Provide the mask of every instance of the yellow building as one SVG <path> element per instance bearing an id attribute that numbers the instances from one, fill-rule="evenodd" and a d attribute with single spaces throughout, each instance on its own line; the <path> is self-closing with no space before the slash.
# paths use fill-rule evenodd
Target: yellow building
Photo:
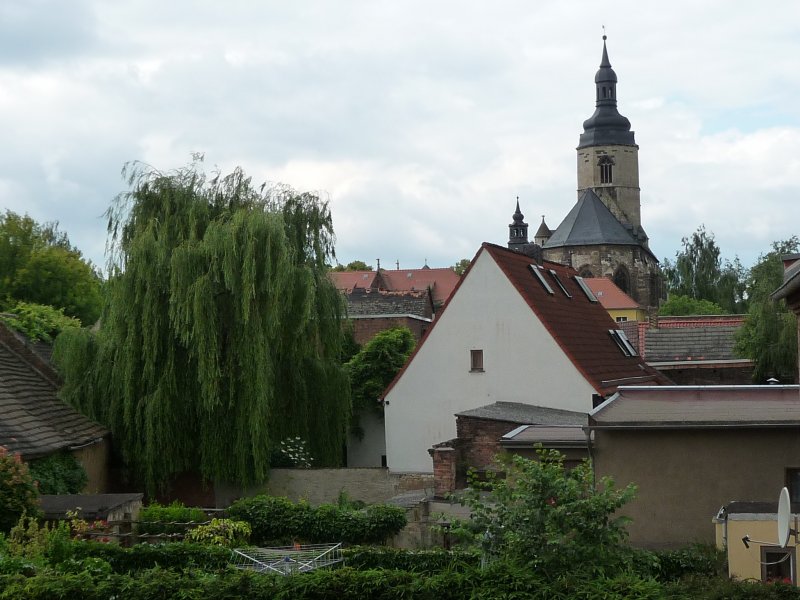
<path id="1" fill-rule="evenodd" d="M 633 321 L 643 321 L 647 320 L 647 312 L 639 305 L 627 294 L 620 289 L 610 278 L 604 277 L 598 277 L 596 278 L 585 278 L 584 280 L 597 298 L 600 303 L 616 322 Z"/>
<path id="2" fill-rule="evenodd" d="M 788 545 L 782 549 L 778 543 L 777 503 L 761 502 L 732 502 L 722 508 L 714 519 L 717 547 L 727 551 L 729 576 L 741 580 L 753 580 L 766 582 L 780 580 L 798 585 L 798 570 L 796 552 L 796 536 L 790 535 Z M 796 528 L 796 515 L 791 515 L 792 529 Z"/>

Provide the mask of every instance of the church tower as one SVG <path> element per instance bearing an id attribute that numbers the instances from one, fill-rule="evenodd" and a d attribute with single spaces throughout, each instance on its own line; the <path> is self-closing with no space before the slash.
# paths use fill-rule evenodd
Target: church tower
<path id="1" fill-rule="evenodd" d="M 512 217 L 512 222 L 509 226 L 509 237 L 508 246 L 509 248 L 521 251 L 524 246 L 528 244 L 528 224 L 524 222 L 524 215 L 520 212 L 519 199 L 517 196 L 516 209 Z"/>
<path id="2" fill-rule="evenodd" d="M 617 109 L 617 76 L 610 63 L 604 34 L 601 64 L 595 76 L 595 112 L 584 122 L 577 149 L 578 200 L 561 223 L 542 245 L 542 252 L 545 259 L 573 266 L 583 277 L 607 277 L 644 308 L 656 312 L 663 296 L 663 279 L 657 259 L 649 248 L 647 236 L 641 224 L 638 149 L 630 123 Z"/>
<path id="3" fill-rule="evenodd" d="M 610 63 L 604 34 L 601 64 L 595 76 L 596 107 L 592 116 L 583 123 L 584 132 L 580 136 L 577 154 L 578 197 L 588 189 L 592 189 L 622 225 L 629 226 L 633 236 L 647 244 L 647 238 L 641 226 L 638 149 L 629 120 L 618 112 L 617 105 L 617 76 Z"/>

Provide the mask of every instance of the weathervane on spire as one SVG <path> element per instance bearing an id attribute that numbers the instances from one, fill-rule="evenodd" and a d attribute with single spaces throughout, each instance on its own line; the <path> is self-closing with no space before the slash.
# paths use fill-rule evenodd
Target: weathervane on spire
<path id="1" fill-rule="evenodd" d="M 607 38 L 606 34 L 606 30 L 605 25 L 601 25 L 601 26 L 603 30 L 603 34 L 602 39 L 605 41 Z"/>

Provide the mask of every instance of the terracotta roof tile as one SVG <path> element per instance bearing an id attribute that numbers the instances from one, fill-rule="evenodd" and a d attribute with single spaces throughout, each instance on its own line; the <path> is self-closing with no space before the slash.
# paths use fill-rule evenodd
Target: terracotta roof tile
<path id="1" fill-rule="evenodd" d="M 601 305 L 606 309 L 636 309 L 640 308 L 636 301 L 623 291 L 610 279 L 606 277 L 599 277 L 595 278 L 584 278 L 587 284 L 598 299 Z"/>
<path id="2" fill-rule="evenodd" d="M 444 303 L 449 298 L 460 279 L 459 275 L 451 268 L 424 268 L 420 269 L 381 270 L 381 275 L 386 285 L 386 289 L 397 291 L 424 290 L 430 288 L 432 292 L 434 303 L 438 305 Z"/>

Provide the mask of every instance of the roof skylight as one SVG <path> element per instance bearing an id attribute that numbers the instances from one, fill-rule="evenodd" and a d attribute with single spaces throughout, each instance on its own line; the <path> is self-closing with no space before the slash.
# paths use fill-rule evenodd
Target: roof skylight
<path id="1" fill-rule="evenodd" d="M 594 294 L 582 277 L 575 275 L 574 279 L 585 294 L 590 302 L 597 303 L 598 301 Z"/>
<path id="2" fill-rule="evenodd" d="M 559 278 L 555 270 L 551 269 L 548 271 L 566 297 L 571 298 L 573 297 L 567 290 Z"/>
<path id="3" fill-rule="evenodd" d="M 624 331 L 611 329 L 608 331 L 612 338 L 625 356 L 633 357 L 638 355 L 636 350 L 629 341 Z"/>
<path id="4" fill-rule="evenodd" d="M 555 293 L 552 288 L 547 282 L 544 278 L 541 272 L 543 269 L 537 265 L 532 264 L 528 266 L 534 275 L 539 281 L 544 288 L 551 296 Z"/>

